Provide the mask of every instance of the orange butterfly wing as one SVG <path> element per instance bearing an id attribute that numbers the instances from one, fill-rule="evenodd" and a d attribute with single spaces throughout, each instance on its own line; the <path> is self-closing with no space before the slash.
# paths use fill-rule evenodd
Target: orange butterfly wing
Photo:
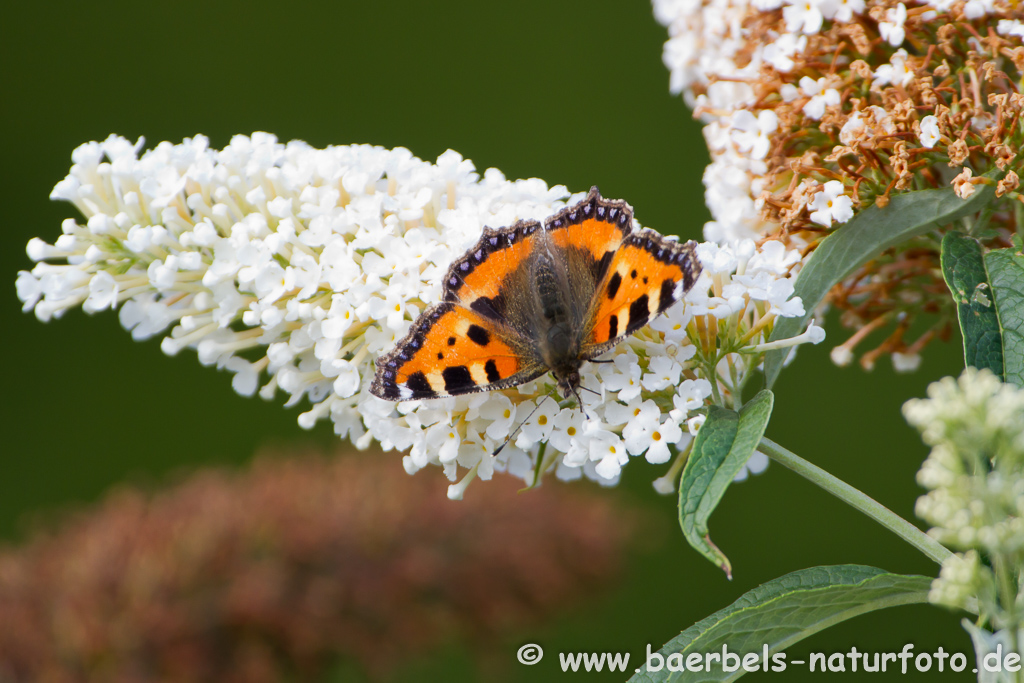
<path id="1" fill-rule="evenodd" d="M 528 363 L 503 336 L 492 322 L 471 310 L 451 302 L 444 302 L 430 308 L 420 316 L 408 334 L 392 352 L 378 358 L 376 375 L 370 392 L 379 397 L 391 400 L 405 400 L 444 397 L 510 387 L 529 381 L 547 370 Z"/>
<path id="2" fill-rule="evenodd" d="M 681 245 L 650 230 L 632 232 L 632 210 L 626 202 L 603 199 L 595 186 L 585 199 L 547 219 L 543 227 L 535 221 L 522 221 L 501 230 L 486 229 L 478 243 L 450 266 L 444 283 L 443 302 L 426 310 L 392 352 L 380 357 L 370 393 L 388 400 L 426 399 L 507 388 L 530 381 L 550 370 L 538 351 L 543 342 L 537 335 L 540 311 L 529 294 L 537 285 L 531 264 L 549 257 L 537 247 L 542 244 L 560 256 L 564 270 L 565 301 L 573 311 L 576 329 L 581 336 L 579 359 L 588 359 L 600 355 L 640 328 L 681 297 L 693 285 L 700 272 L 692 241 Z"/>
<path id="3" fill-rule="evenodd" d="M 584 200 L 575 205 L 562 210 L 545 221 L 545 229 L 555 246 L 567 254 L 577 250 L 583 252 L 582 257 L 588 256 L 605 268 L 623 241 L 632 231 L 632 210 L 625 201 L 603 199 L 595 185 Z"/>
<path id="4" fill-rule="evenodd" d="M 623 339 L 646 325 L 655 317 L 681 298 L 694 284 L 701 271 L 701 266 L 695 252 L 696 242 L 680 243 L 666 238 L 653 230 L 645 229 L 626 237 L 616 252 L 593 296 L 588 324 L 590 333 L 583 340 L 581 356 L 592 359 L 612 348 Z"/>
<path id="5" fill-rule="evenodd" d="M 627 202 L 603 199 L 595 186 L 583 201 L 556 214 L 545 223 L 545 229 L 562 252 L 569 267 L 571 281 L 575 279 L 573 295 L 590 304 L 581 324 L 584 331 L 581 347 L 581 358 L 593 358 L 600 355 L 646 324 L 680 298 L 693 286 L 701 270 L 693 241 L 684 244 L 668 239 L 650 229 L 632 232 L 633 212 Z"/>
<path id="6" fill-rule="evenodd" d="M 486 229 L 478 243 L 450 266 L 444 283 L 443 302 L 426 310 L 392 352 L 378 358 L 376 375 L 370 392 L 387 400 L 406 400 L 443 397 L 506 388 L 530 381 L 548 370 L 538 359 L 527 334 L 509 325 L 505 314 L 518 303 L 504 300 L 502 285 L 522 276 L 522 267 L 533 252 L 540 224 L 535 221 L 522 221 L 501 230 Z"/>

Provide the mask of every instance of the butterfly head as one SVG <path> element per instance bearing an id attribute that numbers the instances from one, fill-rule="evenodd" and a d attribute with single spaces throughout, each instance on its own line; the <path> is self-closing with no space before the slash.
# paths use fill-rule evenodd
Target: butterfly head
<path id="1" fill-rule="evenodd" d="M 566 398 L 577 395 L 577 389 L 580 385 L 580 370 L 572 370 L 563 375 L 554 375 L 558 382 L 558 390 L 562 392 L 562 396 Z"/>

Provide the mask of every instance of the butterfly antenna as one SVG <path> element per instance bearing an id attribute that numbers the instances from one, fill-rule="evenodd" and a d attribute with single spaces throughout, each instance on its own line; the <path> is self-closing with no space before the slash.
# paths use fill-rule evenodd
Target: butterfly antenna
<path id="1" fill-rule="evenodd" d="M 576 387 L 570 387 L 573 393 L 577 400 L 580 409 L 583 413 L 586 419 L 589 421 L 590 417 L 585 408 L 583 404 L 582 400 L 577 391 Z M 580 387 L 585 388 L 586 387 Z"/>
<path id="2" fill-rule="evenodd" d="M 498 455 L 519 431 L 524 423 L 528 421 L 539 408 L 543 404 L 544 400 L 548 398 L 550 394 L 545 394 L 526 418 L 518 423 L 516 427 L 499 447 L 492 452 L 492 457 Z"/>
<path id="3" fill-rule="evenodd" d="M 602 395 L 598 392 L 587 387 L 580 385 L 580 389 L 591 392 L 592 393 L 599 396 Z"/>

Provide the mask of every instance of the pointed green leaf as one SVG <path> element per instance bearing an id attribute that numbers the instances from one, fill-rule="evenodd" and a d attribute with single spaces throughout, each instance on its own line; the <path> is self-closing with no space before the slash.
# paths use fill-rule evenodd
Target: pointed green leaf
<path id="1" fill-rule="evenodd" d="M 980 368 L 987 368 L 1002 379 L 1003 373 L 1003 351 L 998 318 L 993 301 L 980 242 L 960 232 L 950 232 L 945 235 L 942 241 L 941 263 L 944 278 L 957 306 L 958 317 L 964 345 L 965 365 Z"/>
<path id="2" fill-rule="evenodd" d="M 681 478 L 679 497 L 680 524 L 687 541 L 699 552 L 722 569 L 731 579 L 731 566 L 726 556 L 711 542 L 708 531 L 708 520 L 733 479 L 747 462 L 764 434 L 773 408 L 773 393 L 763 389 L 739 413 L 716 406 L 711 406 L 706 420 L 698 433 Z"/>
<path id="3" fill-rule="evenodd" d="M 858 615 L 888 607 L 926 602 L 931 581 L 928 577 L 892 574 L 873 567 L 854 565 L 818 567 L 797 571 L 768 582 L 746 593 L 731 605 L 690 627 L 659 650 L 664 660 L 660 671 L 647 671 L 647 663 L 656 668 L 658 661 L 642 662 L 640 670 L 630 679 L 631 683 L 719 681 L 734 681 L 746 672 L 741 665 L 737 671 L 724 672 L 721 657 L 710 671 L 670 671 L 685 664 L 687 655 L 717 652 L 720 658 L 724 645 L 741 659 L 748 653 L 763 655 L 767 645 L 769 671 L 773 662 L 771 656 L 813 634 Z M 757 666 L 765 665 L 760 657 Z"/>
<path id="4" fill-rule="evenodd" d="M 832 287 L 850 275 L 859 267 L 889 248 L 931 229 L 940 227 L 983 209 L 994 196 L 994 185 L 976 185 L 974 194 L 965 201 L 957 197 L 951 188 L 911 192 L 893 196 L 886 207 L 871 206 L 861 211 L 848 222 L 823 239 L 804 265 L 796 280 L 794 295 L 801 297 L 806 313 L 803 317 L 778 319 L 769 341 L 793 337 L 801 331 L 810 317 Z M 767 352 L 764 364 L 767 388 L 771 388 L 777 377 L 789 348 Z M 996 171 L 983 176 L 994 180 L 1001 176 L 1002 172 Z"/>
<path id="5" fill-rule="evenodd" d="M 1014 247 L 991 251 L 983 256 L 992 293 L 992 299 L 998 318 L 1002 343 L 1003 377 L 1004 381 L 1013 383 L 1020 387 L 1024 387 L 1024 255 L 1019 237 L 1016 237 Z"/>

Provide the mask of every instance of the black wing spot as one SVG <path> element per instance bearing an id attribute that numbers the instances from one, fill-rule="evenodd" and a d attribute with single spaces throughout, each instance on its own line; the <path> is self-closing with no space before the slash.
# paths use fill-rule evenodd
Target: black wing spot
<path id="1" fill-rule="evenodd" d="M 489 383 L 497 383 L 501 378 L 494 359 L 489 359 L 485 365 L 485 370 Z"/>
<path id="2" fill-rule="evenodd" d="M 645 294 L 642 295 L 631 304 L 629 310 L 629 323 L 627 329 L 628 333 L 634 331 L 642 327 L 647 323 L 650 314 L 649 307 L 649 297 Z"/>
<path id="3" fill-rule="evenodd" d="M 622 281 L 621 275 L 618 272 L 614 273 L 609 282 L 607 290 L 607 295 L 609 299 L 614 299 L 618 291 Z"/>
<path id="4" fill-rule="evenodd" d="M 481 296 L 474 300 L 470 305 L 470 309 L 484 317 L 493 320 L 500 320 L 505 318 L 505 302 L 504 295 L 500 293 L 495 297 L 491 298 Z"/>
<path id="5" fill-rule="evenodd" d="M 615 254 L 614 250 L 606 251 L 599 261 L 595 261 L 593 266 L 594 278 L 598 283 L 604 276 L 609 267 L 612 260 Z"/>
<path id="6" fill-rule="evenodd" d="M 617 315 L 611 315 L 609 321 L 609 340 L 613 339 L 617 337 L 618 327 L 618 319 Z"/>
<path id="7" fill-rule="evenodd" d="M 632 279 L 636 279 L 638 274 L 636 269 L 633 269 L 631 272 L 631 277 Z"/>
<path id="8" fill-rule="evenodd" d="M 674 295 L 675 283 L 672 279 L 667 279 L 662 282 L 659 300 L 659 312 L 668 308 L 675 300 Z"/>
<path id="9" fill-rule="evenodd" d="M 437 355 L 437 359 L 439 360 L 443 360 L 444 356 L 442 352 L 438 352 Z"/>
<path id="10" fill-rule="evenodd" d="M 467 335 L 471 341 L 481 346 L 486 346 L 490 340 L 490 334 L 483 328 L 474 324 L 469 327 L 467 331 Z"/>
<path id="11" fill-rule="evenodd" d="M 469 369 L 464 365 L 445 368 L 442 373 L 445 384 L 445 388 L 448 393 L 453 395 L 466 392 L 477 387 L 471 376 Z"/>
<path id="12" fill-rule="evenodd" d="M 405 384 L 413 393 L 412 398 L 427 398 L 436 396 L 436 393 L 425 376 L 422 372 L 416 372 L 409 376 Z"/>
<path id="13" fill-rule="evenodd" d="M 642 278 L 642 282 L 645 284 L 648 284 L 648 276 L 647 278 L 646 276 Z"/>
<path id="14" fill-rule="evenodd" d="M 456 343 L 456 338 L 452 336 L 450 336 L 447 340 L 448 347 L 449 346 L 454 346 Z"/>

